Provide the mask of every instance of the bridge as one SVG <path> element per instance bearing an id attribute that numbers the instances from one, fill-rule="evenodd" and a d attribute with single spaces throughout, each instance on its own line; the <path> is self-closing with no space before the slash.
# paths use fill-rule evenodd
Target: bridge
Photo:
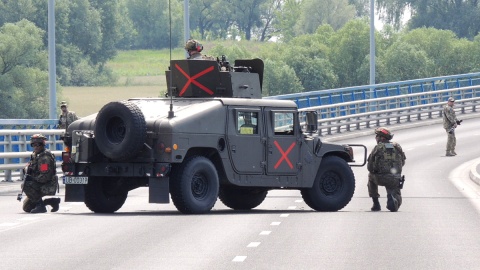
<path id="1" fill-rule="evenodd" d="M 442 117 L 442 109 L 448 97 L 453 96 L 456 100 L 455 108 L 461 114 L 475 114 L 480 103 L 480 72 L 455 75 L 362 86 L 323 90 L 292 94 L 264 97 L 266 99 L 278 99 L 295 101 L 301 112 L 315 110 L 318 116 L 319 134 L 327 135 L 369 128 L 373 126 L 389 125 Z M 42 133 L 48 137 L 47 146 L 57 157 L 57 163 L 59 163 L 63 144 L 59 137 L 65 131 L 56 129 L 57 125 L 57 119 L 5 119 L 0 121 L 0 176 L 4 176 L 6 181 L 12 181 L 12 177 L 20 177 L 20 170 L 28 160 L 32 150 L 29 144 L 30 136 L 36 133 Z"/>

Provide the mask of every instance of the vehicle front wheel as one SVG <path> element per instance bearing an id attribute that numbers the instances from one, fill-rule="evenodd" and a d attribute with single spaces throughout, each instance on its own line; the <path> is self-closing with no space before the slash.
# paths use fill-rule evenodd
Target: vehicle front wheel
<path id="1" fill-rule="evenodd" d="M 352 170 L 345 160 L 335 156 L 328 156 L 323 159 L 317 174 L 313 186 L 310 188 L 300 190 L 306 204 L 317 211 L 338 211 L 347 205 L 353 196 L 355 189 L 355 179 Z"/>
<path id="2" fill-rule="evenodd" d="M 214 164 L 208 159 L 202 156 L 195 156 L 186 160 L 181 164 L 174 168 L 170 180 L 170 191 L 173 203 L 179 211 L 185 214 L 200 214 L 209 212 L 214 205 L 217 199 L 219 190 L 219 178 Z"/>
<path id="3" fill-rule="evenodd" d="M 90 177 L 88 183 L 85 187 L 85 203 L 88 208 L 92 211 L 98 213 L 112 213 L 116 211 L 122 207 L 125 202 L 128 195 L 128 191 L 123 190 L 118 184 L 118 179 L 107 179 L 99 177 Z"/>

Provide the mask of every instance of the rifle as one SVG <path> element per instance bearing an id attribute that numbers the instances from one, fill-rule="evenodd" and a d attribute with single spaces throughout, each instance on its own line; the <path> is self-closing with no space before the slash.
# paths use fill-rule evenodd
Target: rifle
<path id="1" fill-rule="evenodd" d="M 24 183 L 23 184 L 22 189 L 20 194 L 17 194 L 17 199 L 20 203 L 23 197 L 24 190 L 25 184 L 26 181 L 30 181 L 33 180 L 32 176 L 28 173 L 31 173 L 31 170 L 29 165 L 30 163 L 27 166 L 27 171 L 26 173 L 24 168 L 23 170 L 24 172 L 23 179 L 22 179 Z"/>

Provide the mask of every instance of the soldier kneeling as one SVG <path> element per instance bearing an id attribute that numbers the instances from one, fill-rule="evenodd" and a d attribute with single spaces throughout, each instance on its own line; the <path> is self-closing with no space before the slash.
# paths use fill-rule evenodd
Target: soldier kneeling
<path id="1" fill-rule="evenodd" d="M 42 201 L 42 197 L 51 195 L 55 195 L 59 188 L 58 183 L 58 178 L 56 174 L 55 156 L 47 149 L 45 148 L 46 140 L 47 138 L 41 134 L 36 134 L 31 136 L 30 143 L 34 150 L 29 161 L 24 170 L 24 182 L 22 185 L 22 189 L 25 193 L 27 197 L 23 204 L 23 211 L 31 213 L 43 213 L 48 212 L 45 205 L 49 205 L 52 207 L 51 212 L 55 212 L 59 210 L 60 198 L 49 198 Z"/>

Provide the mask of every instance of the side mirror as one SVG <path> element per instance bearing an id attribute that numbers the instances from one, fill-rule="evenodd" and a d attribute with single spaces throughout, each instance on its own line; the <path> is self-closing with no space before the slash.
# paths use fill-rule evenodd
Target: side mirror
<path id="1" fill-rule="evenodd" d="M 316 111 L 306 111 L 306 131 L 310 133 L 312 133 L 318 130 L 318 116 Z"/>

